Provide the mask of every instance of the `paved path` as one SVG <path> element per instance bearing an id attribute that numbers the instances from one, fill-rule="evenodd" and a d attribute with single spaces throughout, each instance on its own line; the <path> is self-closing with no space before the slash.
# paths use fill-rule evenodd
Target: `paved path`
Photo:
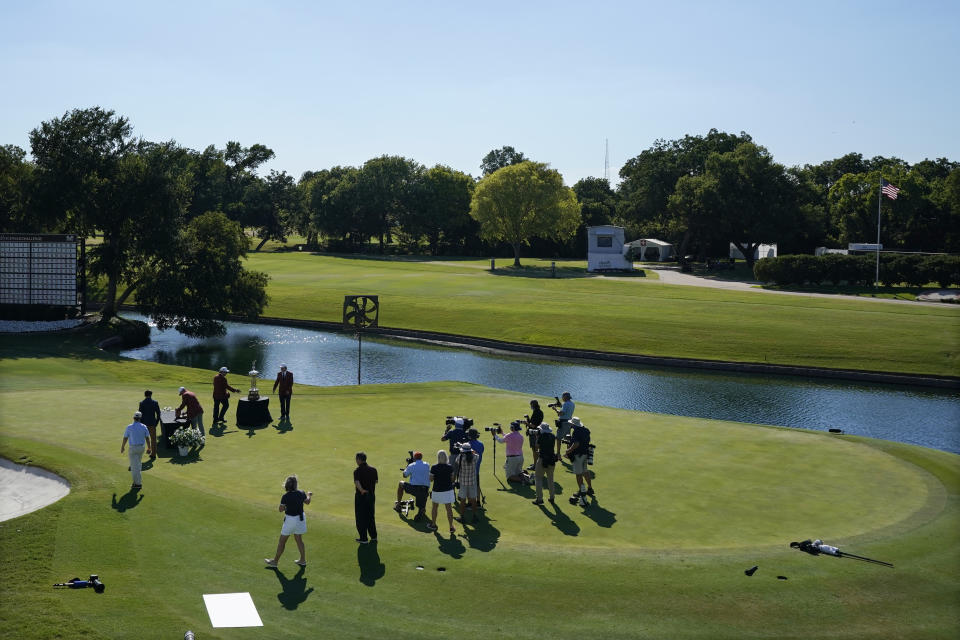
<path id="1" fill-rule="evenodd" d="M 69 483 L 64 479 L 48 471 L 34 467 L 16 464 L 6 459 L 0 458 L 0 522 L 12 519 L 40 509 L 53 503 L 66 496 L 70 490 Z"/>
<path id="2" fill-rule="evenodd" d="M 787 291 L 782 291 L 762 288 L 760 282 L 753 281 L 741 282 L 701 276 L 681 272 L 679 267 L 669 266 L 651 266 L 645 264 L 643 268 L 657 273 L 662 283 L 669 284 L 683 285 L 772 294 L 856 300 L 904 304 L 940 306 L 944 303 L 884 298 L 878 298 L 838 294 Z M 637 280 L 634 278 L 621 278 L 625 280 Z"/>

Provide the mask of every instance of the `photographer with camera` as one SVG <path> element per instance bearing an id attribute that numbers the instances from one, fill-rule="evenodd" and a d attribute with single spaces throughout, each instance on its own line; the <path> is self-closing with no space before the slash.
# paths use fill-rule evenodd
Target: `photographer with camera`
<path id="1" fill-rule="evenodd" d="M 403 473 L 403 478 L 410 478 L 409 482 L 401 481 L 398 486 L 397 497 L 394 508 L 398 512 L 402 511 L 401 502 L 404 492 L 414 496 L 417 513 L 413 520 L 419 520 L 425 516 L 425 508 L 430 482 L 430 466 L 422 460 L 422 452 L 413 452 Z"/>
<path id="2" fill-rule="evenodd" d="M 558 401 L 549 405 L 558 415 L 556 422 L 557 429 L 556 436 L 556 458 L 560 458 L 560 453 L 561 441 L 570 433 L 570 420 L 573 416 L 575 405 L 573 401 L 570 392 L 564 392 L 560 398 L 554 398 Z"/>
<path id="3" fill-rule="evenodd" d="M 524 439 L 520 432 L 522 425 L 518 419 L 510 424 L 510 433 L 502 436 L 502 430 L 498 425 L 497 430 L 493 432 L 493 436 L 496 441 L 506 445 L 506 459 L 504 467 L 508 482 L 513 482 L 525 484 L 529 484 L 529 477 L 524 473 L 523 466 L 523 454 L 522 454 Z"/>
<path id="4" fill-rule="evenodd" d="M 464 443 L 459 446 L 459 454 L 454 463 L 454 478 L 459 500 L 459 510 L 460 516 L 459 521 L 463 523 L 466 512 L 466 506 L 469 501 L 473 516 L 476 521 L 478 508 L 477 498 L 478 494 L 478 483 L 477 470 L 478 458 L 469 443 Z"/>
<path id="5" fill-rule="evenodd" d="M 471 448 L 477 459 L 476 465 L 478 478 L 479 478 L 480 468 L 485 448 L 484 444 L 479 439 L 479 431 L 474 428 L 470 428 L 467 432 L 467 443 L 470 444 Z"/>
<path id="6" fill-rule="evenodd" d="M 581 422 L 579 418 L 574 417 L 569 421 L 573 428 L 570 438 L 570 444 L 565 453 L 566 457 L 572 461 L 572 467 L 576 477 L 579 493 L 573 497 L 579 499 L 582 506 L 586 504 L 585 495 L 593 496 L 594 492 L 592 488 L 591 475 L 588 466 L 590 443 L 590 431 Z"/>
<path id="7" fill-rule="evenodd" d="M 549 491 L 549 501 L 554 504 L 555 490 L 553 476 L 557 457 L 554 451 L 557 440 L 548 423 L 544 422 L 536 429 L 528 428 L 528 435 L 533 431 L 538 431 L 537 438 L 539 454 L 535 466 L 535 479 L 536 497 L 534 505 L 543 505 L 542 492 L 543 479 L 546 475 Z"/>
<path id="8" fill-rule="evenodd" d="M 534 399 L 530 401 L 531 414 L 525 416 L 527 427 L 539 427 L 543 421 L 544 415 L 538 401 Z M 529 443 L 532 453 L 533 464 L 527 469 L 533 472 L 539 453 L 536 437 L 530 435 Z"/>
<path id="9" fill-rule="evenodd" d="M 446 420 L 444 433 L 441 437 L 441 441 L 447 441 L 449 445 L 449 451 L 451 464 L 455 463 L 456 459 L 459 454 L 458 446 L 467 441 L 466 427 L 473 425 L 471 420 L 469 425 L 465 425 L 467 419 L 460 417 L 452 417 L 448 416 Z"/>

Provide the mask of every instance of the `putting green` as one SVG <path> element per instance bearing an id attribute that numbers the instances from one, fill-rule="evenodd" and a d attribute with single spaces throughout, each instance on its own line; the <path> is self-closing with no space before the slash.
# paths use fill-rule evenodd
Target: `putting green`
<path id="1" fill-rule="evenodd" d="M 0 525 L 0 550 L 6 579 L 0 583 L 0 629 L 9 637 L 165 638 L 190 628 L 206 638 L 231 638 L 248 631 L 211 628 L 200 596 L 205 593 L 250 592 L 265 624 L 256 637 L 316 637 L 322 628 L 341 637 L 435 638 L 464 632 L 462 616 L 444 615 L 458 598 L 469 611 L 471 636 L 486 638 L 582 637 L 586 633 L 606 638 L 885 637 L 954 637 L 960 621 L 960 456 L 910 446 L 822 433 L 633 412 L 579 404 L 576 414 L 590 427 L 597 447 L 595 474 L 596 503 L 585 510 L 567 503 L 574 479 L 566 467 L 555 474 L 562 492 L 555 506 L 535 507 L 530 488 L 503 489 L 492 473 L 495 465 L 489 435 L 482 471 L 487 517 L 457 527 L 457 535 L 433 535 L 389 510 L 408 448 L 435 455 L 446 414 L 468 415 L 483 426 L 516 418 L 527 408 L 527 396 L 458 382 L 331 388 L 296 387 L 292 429 L 226 429 L 186 461 L 165 453 L 144 472 L 144 491 L 133 495 L 119 439 L 146 387 L 162 405 L 173 405 L 180 383 L 196 390 L 209 412 L 212 372 L 126 360 L 85 349 L 69 338 L 0 337 L 0 455 L 49 468 L 71 481 L 71 495 L 47 508 Z M 298 572 L 292 542 L 276 571 L 263 570 L 262 558 L 273 555 L 280 523 L 276 508 L 284 476 L 294 472 L 316 496 L 308 508 L 307 571 Z M 377 546 L 353 543 L 353 454 L 362 448 L 380 472 Z M 816 536 L 854 553 L 893 562 L 896 569 L 791 551 L 788 542 Z M 51 583 L 98 572 L 107 586 L 106 594 L 54 591 Z M 498 446 L 496 468 L 502 479 L 503 450 Z M 753 564 L 761 569 L 749 579 L 742 572 Z M 557 622 L 570 616 L 575 608 L 577 623 Z"/>

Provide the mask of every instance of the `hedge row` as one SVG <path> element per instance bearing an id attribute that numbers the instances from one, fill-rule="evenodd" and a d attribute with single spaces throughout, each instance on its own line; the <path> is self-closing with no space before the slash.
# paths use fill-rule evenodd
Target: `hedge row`
<path id="1" fill-rule="evenodd" d="M 754 266 L 754 276 L 758 281 L 779 285 L 830 284 L 871 285 L 874 281 L 876 270 L 876 257 L 872 255 L 827 254 L 822 256 L 802 255 L 789 255 L 758 260 Z M 879 273 L 881 283 L 887 286 L 905 284 L 912 287 L 921 287 L 935 282 L 942 288 L 960 284 L 960 256 L 946 255 L 881 254 Z"/>

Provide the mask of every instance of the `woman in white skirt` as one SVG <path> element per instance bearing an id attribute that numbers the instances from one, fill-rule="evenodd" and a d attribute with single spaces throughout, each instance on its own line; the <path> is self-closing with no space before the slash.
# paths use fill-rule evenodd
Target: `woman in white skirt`
<path id="1" fill-rule="evenodd" d="M 282 496 L 278 511 L 286 513 L 282 527 L 277 549 L 274 557 L 263 559 L 267 566 L 276 567 L 280 557 L 283 554 L 288 537 L 293 534 L 301 557 L 294 562 L 302 567 L 306 566 L 304 543 L 301 536 L 306 532 L 306 525 L 303 506 L 311 502 L 312 492 L 305 492 L 298 490 L 298 480 L 295 474 L 286 478 L 284 486 L 286 493 Z"/>
<path id="2" fill-rule="evenodd" d="M 438 459 L 437 464 L 431 467 L 430 474 L 430 480 L 433 484 L 432 494 L 432 510 L 431 523 L 426 526 L 432 531 L 437 531 L 436 523 L 439 504 L 445 505 L 451 533 L 455 533 L 452 509 L 452 504 L 455 499 L 453 481 L 453 468 L 448 462 L 448 453 L 444 450 L 439 450 L 437 455 Z"/>

